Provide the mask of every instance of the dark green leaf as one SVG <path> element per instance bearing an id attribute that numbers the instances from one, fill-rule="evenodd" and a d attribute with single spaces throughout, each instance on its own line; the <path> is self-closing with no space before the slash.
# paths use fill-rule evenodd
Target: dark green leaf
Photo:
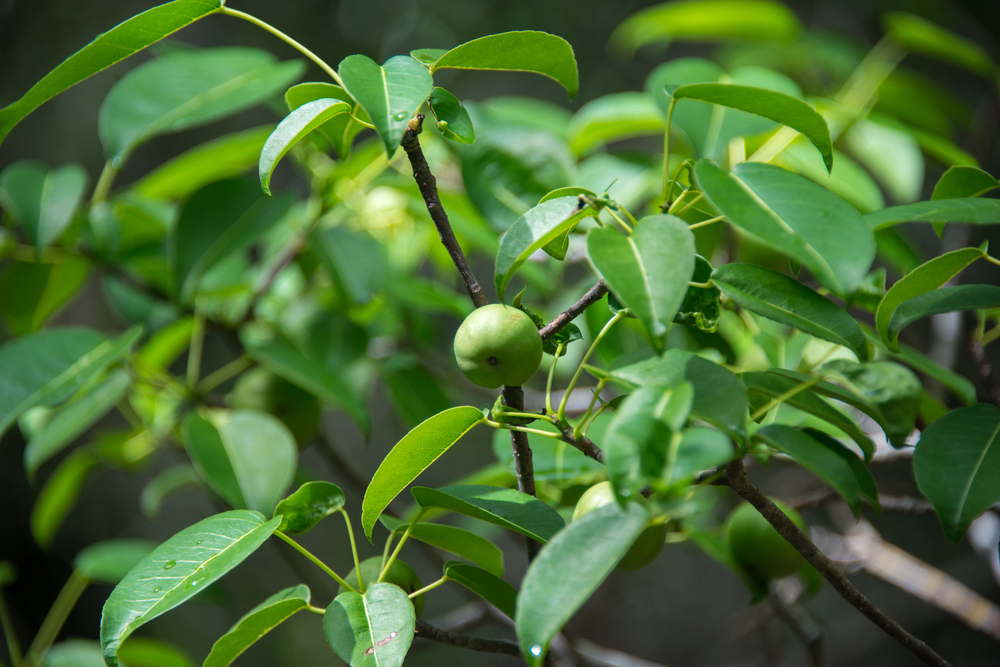
<path id="1" fill-rule="evenodd" d="M 919 379 L 906 367 L 888 360 L 873 361 L 865 364 L 855 364 L 846 360 L 834 360 L 824 365 L 820 370 L 824 375 L 831 374 L 876 407 L 881 418 L 873 416 L 883 429 L 890 443 L 896 447 L 902 447 L 913 430 L 924 392 Z M 863 407 L 854 405 L 870 415 Z"/>
<path id="2" fill-rule="evenodd" d="M 896 310 L 891 318 L 888 331 L 891 339 L 898 339 L 899 332 L 913 322 L 924 317 L 941 313 L 1000 307 L 1000 287 L 992 285 L 958 285 L 960 286 L 943 287 L 908 300 L 902 303 Z"/>
<path id="3" fill-rule="evenodd" d="M 864 216 L 865 221 L 873 231 L 878 231 L 905 222 L 930 222 L 934 223 L 961 222 L 973 224 L 993 224 L 1000 223 L 1000 199 L 966 198 L 960 199 L 943 199 L 919 202 L 892 207 L 869 213 Z"/>
<path id="4" fill-rule="evenodd" d="M 334 652 L 352 667 L 401 667 L 414 636 L 414 630 L 416 619 L 413 605 L 403 590 L 393 584 L 377 583 L 368 588 L 363 595 L 353 592 L 341 593 L 328 607 L 323 620 L 324 633 Z"/>
<path id="5" fill-rule="evenodd" d="M 512 619 L 515 618 L 517 590 L 497 575 L 486 570 L 456 561 L 447 561 L 444 567 L 444 576 L 467 588 L 481 597 Z"/>
<path id="6" fill-rule="evenodd" d="M 883 16 L 884 27 L 887 33 L 906 50 L 938 58 L 964 68 L 988 78 L 994 77 L 997 72 L 997 65 L 985 50 L 973 41 L 959 36 L 919 16 L 905 12 L 889 12 Z"/>
<path id="7" fill-rule="evenodd" d="M 87 580 L 117 585 L 127 574 L 132 569 L 156 547 L 156 543 L 149 540 L 122 538 L 102 541 L 84 548 L 77 556 L 74 563 L 77 574 Z"/>
<path id="8" fill-rule="evenodd" d="M 50 171 L 40 162 L 22 160 L 9 165 L 0 173 L 0 203 L 23 229 L 28 241 L 40 250 L 56 242 L 71 223 L 85 192 L 89 178 L 84 168 L 74 162 Z"/>
<path id="9" fill-rule="evenodd" d="M 105 660 L 110 667 L 116 667 L 118 648 L 136 628 L 193 597 L 231 570 L 257 549 L 271 534 L 280 522 L 278 518 L 267 521 L 261 514 L 252 511 L 234 510 L 207 518 L 181 531 L 162 544 L 146 557 L 117 585 L 104 605 L 100 636 Z"/>
<path id="10" fill-rule="evenodd" d="M 364 303 L 371 300 L 378 292 L 386 288 L 392 281 L 388 279 L 391 271 L 386 245 L 378 241 L 370 234 L 365 231 L 353 231 L 342 225 L 334 228 L 315 232 L 311 235 L 313 252 L 323 264 L 337 288 L 343 295 L 346 300 L 356 303 Z"/>
<path id="11" fill-rule="evenodd" d="M 424 487 L 412 487 L 411 492 L 421 508 L 436 507 L 452 511 L 510 529 L 543 543 L 548 542 L 565 524 L 561 516 L 547 504 L 529 495 L 513 489 L 474 485 L 463 485 L 432 489 Z"/>
<path id="12" fill-rule="evenodd" d="M 466 144 L 472 144 L 476 138 L 472 122 L 467 110 L 453 94 L 441 87 L 434 87 L 430 97 L 428 103 L 437 121 L 437 129 L 448 139 Z"/>
<path id="13" fill-rule="evenodd" d="M 227 667 L 248 648 L 273 629 L 296 613 L 309 605 L 311 594 L 307 586 L 298 585 L 283 590 L 271 596 L 242 616 L 233 627 L 214 644 L 202 667 Z"/>
<path id="14" fill-rule="evenodd" d="M 32 534 L 39 547 L 46 550 L 50 547 L 58 530 L 74 507 L 87 478 L 98 462 L 93 454 L 87 449 L 78 449 L 65 458 L 48 479 L 39 493 L 31 512 L 30 525 Z"/>
<path id="15" fill-rule="evenodd" d="M 282 520 L 278 529 L 288 534 L 295 535 L 307 532 L 323 519 L 341 509 L 345 503 L 344 493 L 337 485 L 323 481 L 305 482 L 292 494 L 279 502 L 274 511 L 274 516 L 281 516 Z"/>
<path id="16" fill-rule="evenodd" d="M 578 155 L 583 155 L 605 144 L 638 136 L 657 135 L 662 133 L 664 128 L 664 120 L 652 98 L 645 93 L 633 92 L 626 92 L 602 96 L 585 104 L 574 116 L 569 126 L 569 138 L 570 148 Z"/>
<path id="17" fill-rule="evenodd" d="M 490 541 L 472 532 L 459 528 L 441 524 L 421 522 L 413 525 L 409 538 L 420 541 L 456 555 L 474 563 L 495 577 L 502 577 L 504 572 L 503 552 Z M 392 532 L 398 534 L 406 531 L 410 523 L 382 515 L 379 520 Z"/>
<path id="18" fill-rule="evenodd" d="M 266 141 L 261 151 L 259 166 L 259 177 L 263 191 L 270 196 L 270 179 L 279 161 L 292 147 L 308 134 L 335 116 L 350 112 L 350 104 L 330 97 L 309 102 L 297 108 L 282 120 Z"/>
<path id="19" fill-rule="evenodd" d="M 976 167 L 970 166 L 951 166 L 941 177 L 935 186 L 931 200 L 943 200 L 978 197 L 1000 187 L 1000 182 L 990 174 Z"/>
<path id="20" fill-rule="evenodd" d="M 451 407 L 451 402 L 441 386 L 437 377 L 420 365 L 409 367 L 403 367 L 393 370 L 386 369 L 385 380 L 393 404 L 397 411 L 410 425 L 414 426 Z"/>
<path id="21" fill-rule="evenodd" d="M 660 385 L 647 385 L 629 394 L 617 410 L 601 441 L 609 479 L 620 502 L 623 506 L 652 481 L 660 478 L 667 463 L 667 451 L 672 435 L 670 428 L 662 418 L 665 405 L 672 396 L 672 390 Z"/>
<path id="22" fill-rule="evenodd" d="M 941 365 L 915 349 L 903 344 L 899 344 L 899 350 L 894 352 L 884 345 L 881 341 L 870 329 L 866 329 L 866 335 L 870 342 L 890 357 L 897 359 L 919 372 L 939 382 L 967 405 L 971 405 L 976 402 L 976 388 L 969 380 L 962 376 Z"/>
<path id="23" fill-rule="evenodd" d="M 9 330 L 16 335 L 21 336 L 38 331 L 54 315 L 71 301 L 83 287 L 90 272 L 90 263 L 81 256 L 66 255 L 54 260 L 37 262 L 13 261 L 8 263 L 0 281 L 0 311 Z"/>

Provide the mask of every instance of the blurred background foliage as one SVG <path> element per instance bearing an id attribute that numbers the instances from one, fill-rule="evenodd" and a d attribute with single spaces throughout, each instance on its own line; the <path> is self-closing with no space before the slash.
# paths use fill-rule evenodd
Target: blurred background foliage
<path id="1" fill-rule="evenodd" d="M 571 102 L 554 82 L 524 74 L 442 71 L 436 81 L 468 102 L 481 137 L 468 151 L 490 151 L 489 125 L 511 121 L 526 108 L 475 103 L 513 94 L 545 101 L 526 122 L 564 134 L 570 114 L 605 94 L 643 90 L 649 72 L 665 61 L 686 56 L 708 57 L 727 70 L 748 66 L 770 67 L 794 79 L 806 95 L 831 95 L 883 33 L 880 18 L 886 11 L 911 11 L 969 38 L 997 57 L 1000 40 L 1000 2 L 819 0 L 788 3 L 806 28 L 796 43 L 736 42 L 719 45 L 683 42 L 645 46 L 632 58 L 616 56 L 606 48 L 613 28 L 650 2 L 610 1 L 365 0 L 273 2 L 238 0 L 233 5 L 286 31 L 331 64 L 357 52 L 382 60 L 415 48 L 452 46 L 486 34 L 523 29 L 543 30 L 564 37 L 573 45 L 580 68 L 581 94 Z M 384 302 L 413 302 L 414 295 L 385 284 L 384 266 L 421 267 L 427 256 L 433 261 L 423 274 L 459 287 L 424 218 L 404 165 L 401 177 L 383 176 L 356 216 L 388 250 L 356 249 L 364 270 L 345 288 L 367 306 L 336 322 L 330 334 L 349 358 L 353 387 L 368 393 L 374 431 L 368 444 L 356 424 L 339 412 L 325 412 L 321 428 L 343 460 L 316 446 L 303 452 L 301 463 L 310 476 L 342 482 L 355 513 L 363 491 L 342 474 L 344 464 L 366 481 L 391 446 L 417 421 L 448 404 L 483 404 L 493 398 L 461 380 L 450 356 L 450 339 L 468 305 L 461 290 L 432 302 L 426 309 L 381 307 Z M 736 577 L 689 544 L 670 545 L 652 567 L 631 574 L 615 573 L 570 624 L 567 633 L 669 665 L 802 665 L 807 651 L 761 607 L 747 607 L 748 595 Z M 16 427 L 5 435 L 0 451 L 0 557 L 17 564 L 20 576 L 6 591 L 20 636 L 31 637 L 69 574 L 78 551 L 99 540 L 122 535 L 160 540 L 221 508 L 208 495 L 187 491 L 172 497 L 155 519 L 141 511 L 137 501 L 150 478 L 184 459 L 181 454 L 117 470 L 101 468 L 87 479 L 79 500 L 47 550 L 40 549 L 31 533 L 31 515 L 41 484 L 30 485 L 22 469 L 23 437 Z M 920 130 L 947 136 L 989 173 L 1000 173 L 997 83 L 936 60 L 910 55 L 875 109 Z M 59 62 L 103 31 L 150 6 L 148 2 L 76 0 L 0 1 L 0 105 L 13 101 Z M 66 92 L 28 117 L 0 148 L 0 168 L 26 157 L 54 166 L 77 161 L 96 182 L 105 161 L 97 132 L 98 110 L 107 92 L 126 72 L 154 56 L 144 52 Z M 183 643 L 183 652 L 199 657 L 247 609 L 277 589 L 306 580 L 322 600 L 334 593 L 307 565 L 285 559 L 279 546 L 269 545 L 197 604 L 163 617 L 144 629 L 148 635 Z M 996 643 L 932 606 L 922 604 L 878 579 L 860 574 L 859 586 L 888 613 L 959 665 L 995 665 Z M 1000 602 L 1000 588 L 969 543 L 948 545 L 936 517 L 887 514 L 872 522 L 887 540 L 946 571 L 994 602 Z M 913 659 L 826 588 L 808 607 L 829 635 L 830 664 L 909 665 Z M 196 129 L 153 139 L 137 150 L 116 183 L 127 186 L 182 151 L 226 134 L 275 122 L 286 112 L 278 102 Z M 245 665 L 334 663 L 315 618 L 287 623 L 239 660 Z M 241 45 L 269 50 L 283 60 L 299 57 L 290 47 L 248 24 L 217 15 L 194 25 L 154 50 Z M 946 165 L 931 155 L 905 162 L 877 151 L 868 163 L 888 204 L 927 198 Z M 482 277 L 489 275 L 492 240 L 511 214 L 480 202 L 480 213 L 458 196 L 444 202 Z M 967 377 L 977 376 L 965 344 L 972 314 L 951 319 L 951 327 L 912 326 L 905 339 Z M 78 298 L 49 322 L 120 331 L 124 325 L 92 275 Z M 496 460 L 488 433 L 481 429 L 420 480 L 430 486 L 446 484 Z M 552 290 L 561 278 L 540 267 L 529 273 L 529 298 L 551 317 L 579 295 L 579 289 Z M 426 135 L 425 148 L 446 190 L 463 180 L 473 196 L 476 160 L 451 161 L 443 143 Z M 87 588 L 61 636 L 94 638 L 108 585 Z M 583 161 L 559 144 L 566 162 L 550 161 L 534 187 L 543 194 L 574 172 L 581 180 L 605 171 L 607 164 Z M 511 664 L 511 658 L 470 654 L 427 642 L 411 653 L 409 664 Z M 763 488 L 789 496 L 811 489 L 809 475 L 776 462 L 760 474 Z M 303 540 L 340 572 L 351 568 L 344 534 L 324 529 Z M 879 468 L 879 483 L 885 493 L 915 495 L 908 459 Z M 233 340 L 214 328 L 206 339 L 204 369 L 216 369 L 233 357 Z M 618 169 L 643 162 L 637 149 L 657 152 L 659 137 L 638 138 L 617 144 Z M 942 242 L 945 249 L 987 241 L 990 232 L 950 225 Z M 430 600 L 424 618 L 435 619 L 467 601 L 447 588 Z M 917 253 L 937 253 L 942 245 L 929 229 L 905 228 Z M 287 166 L 275 176 L 274 191 L 306 191 L 299 173 Z M 507 538 L 508 576 L 518 579 L 526 565 L 520 543 Z M 843 523 L 834 506 L 807 512 L 810 523 Z M 586 284 L 587 270 L 571 264 L 561 281 L 571 287 Z M 439 564 L 414 550 L 411 564 L 429 576 Z M 922 91 L 928 105 L 913 105 L 891 90 Z M 383 150 L 366 132 L 354 154 Z M 509 637 L 503 624 L 488 622 L 481 632 Z M 986 266 L 970 282 L 998 282 Z M 302 81 L 325 80 L 312 63 Z M 506 464 L 504 433 L 494 448 Z M 585 328 L 600 326 L 600 315 L 589 313 Z M 711 250 L 718 240 L 704 235 L 698 242 Z M 607 343 L 627 350 L 628 335 Z M 56 460 L 42 468 L 42 480 L 55 470 Z M 20 331 L 8 320 L 5 338 Z M 744 260 L 759 250 L 743 246 Z M 100 426 L 123 425 L 110 416 Z M 362 558 L 376 553 L 365 543 Z M 608 183 L 585 183 L 597 191 Z M 854 156 L 866 149 L 862 137 Z M 593 471 L 580 469 L 581 482 Z"/>

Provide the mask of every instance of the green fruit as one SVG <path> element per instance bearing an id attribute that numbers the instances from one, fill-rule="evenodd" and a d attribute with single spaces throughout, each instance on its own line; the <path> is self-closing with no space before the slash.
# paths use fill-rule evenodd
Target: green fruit
<path id="1" fill-rule="evenodd" d="M 778 533 L 775 529 L 752 505 L 745 503 L 732 512 L 726 524 L 726 533 L 733 555 L 738 563 L 749 573 L 755 577 L 768 581 L 788 576 L 798 571 L 804 563 L 804 559 L 794 547 Z M 802 530 L 807 530 L 807 525 L 797 511 L 778 501 L 774 503 Z"/>
<path id="2" fill-rule="evenodd" d="M 322 410 L 319 400 L 308 392 L 263 368 L 255 368 L 243 374 L 236 383 L 229 400 L 231 407 L 238 409 L 253 409 L 269 413 L 284 423 L 292 433 L 300 449 L 304 449 L 314 440 L 320 429 Z"/>
<path id="3" fill-rule="evenodd" d="M 496 388 L 503 385 L 518 386 L 528 381 L 536 372 L 541 362 L 543 346 L 538 330 L 528 315 L 518 309 L 500 304 L 493 304 L 478 308 L 467 317 L 457 331 L 454 342 L 454 351 L 458 364 L 468 379 L 475 384 L 489 388 Z"/>
<path id="4" fill-rule="evenodd" d="M 665 523 L 655 523 L 650 525 L 641 533 L 632 546 L 619 563 L 615 569 L 623 572 L 638 570 L 652 563 L 663 550 L 668 530 Z M 574 510 L 572 517 L 574 521 L 586 514 L 602 506 L 616 501 L 614 491 L 610 482 L 606 481 L 594 485 L 581 496 Z"/>
<path id="5" fill-rule="evenodd" d="M 395 559 L 382 583 L 390 583 L 400 587 L 407 595 L 424 587 L 415 571 L 407 563 Z M 382 556 L 374 556 L 361 562 L 360 567 L 365 590 L 378 580 L 382 562 Z M 357 569 L 352 569 L 344 579 L 349 584 L 359 591 Z M 419 618 L 424 607 L 424 596 L 422 595 L 413 599 L 415 614 Z M 348 590 L 340 586 L 338 590 L 338 595 Z"/>

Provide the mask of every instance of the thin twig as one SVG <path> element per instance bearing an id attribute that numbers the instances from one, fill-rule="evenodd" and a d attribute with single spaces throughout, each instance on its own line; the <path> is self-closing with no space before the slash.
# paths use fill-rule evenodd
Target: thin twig
<path id="1" fill-rule="evenodd" d="M 1000 408 L 1000 384 L 989 360 L 986 355 L 982 340 L 978 337 L 978 332 L 974 331 L 970 341 L 970 347 L 973 357 L 977 364 L 980 376 L 982 379 L 987 390 L 990 400 Z"/>
<path id="2" fill-rule="evenodd" d="M 823 647 L 824 643 L 824 634 L 817 624 L 798 603 L 787 603 L 778 595 L 772 593 L 768 599 L 769 604 L 777 616 L 782 619 L 792 631 L 808 648 L 811 655 L 813 667 L 823 667 L 825 663 Z"/>
<path id="3" fill-rule="evenodd" d="M 579 450 L 583 454 L 603 464 L 603 451 L 587 437 L 582 435 L 578 438 L 574 438 L 573 428 L 559 421 L 557 425 L 567 443 Z"/>
<path id="4" fill-rule="evenodd" d="M 465 283 L 471 299 L 477 308 L 489 304 L 488 300 L 469 265 L 452 229 L 447 215 L 440 200 L 435 179 L 423 154 L 418 137 L 422 130 L 423 114 L 419 114 L 410 121 L 401 142 L 411 164 L 414 176 L 428 211 L 439 233 L 440 240 L 447 250 L 460 275 Z"/>
<path id="5" fill-rule="evenodd" d="M 880 494 L 879 501 L 883 511 L 888 512 L 911 515 L 921 515 L 932 514 L 936 511 L 930 502 L 921 498 Z M 841 499 L 840 495 L 832 488 L 825 488 L 820 490 L 793 497 L 784 501 L 788 506 L 801 511 L 811 509 Z M 863 499 L 866 506 L 871 507 L 871 503 Z"/>
<path id="6" fill-rule="evenodd" d="M 480 652 L 497 653 L 517 657 L 521 655 L 518 643 L 508 640 L 477 637 L 457 633 L 437 628 L 417 618 L 416 625 L 416 637 L 439 642 L 452 646 L 469 649 Z"/>
<path id="7" fill-rule="evenodd" d="M 522 492 L 532 496 L 536 496 L 532 457 L 532 452 L 529 445 L 527 433 L 511 430 L 510 433 L 516 474 L 518 482 L 518 489 Z M 521 386 L 509 386 L 505 385 L 502 390 L 503 400 L 507 407 L 518 412 L 524 412 L 524 395 Z M 533 559 L 541 547 L 539 543 L 526 537 L 527 548 L 529 561 Z"/>
<path id="8" fill-rule="evenodd" d="M 925 643 L 911 634 L 872 603 L 851 583 L 837 566 L 815 546 L 808 536 L 800 529 L 768 498 L 747 479 L 742 459 L 728 465 L 728 478 L 729 486 L 758 510 L 779 533 L 803 555 L 837 591 L 847 601 L 879 627 L 927 664 L 939 667 L 951 667 L 949 663 Z"/>
<path id="9" fill-rule="evenodd" d="M 603 280 L 600 280 L 589 290 L 573 305 L 542 328 L 539 332 L 543 340 L 549 338 L 578 316 L 591 305 L 601 299 L 609 290 Z"/>

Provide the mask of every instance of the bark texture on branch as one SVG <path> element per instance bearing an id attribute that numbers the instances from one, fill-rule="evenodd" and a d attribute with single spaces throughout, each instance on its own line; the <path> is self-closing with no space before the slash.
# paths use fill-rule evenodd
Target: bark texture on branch
<path id="1" fill-rule="evenodd" d="M 517 643 L 509 640 L 485 638 L 471 636 L 440 629 L 430 625 L 424 621 L 416 619 L 416 637 L 430 640 L 461 648 L 482 652 L 497 653 L 516 657 L 520 657 L 520 650 Z"/>
<path id="2" fill-rule="evenodd" d="M 603 280 L 599 280 L 596 284 L 581 297 L 578 301 L 548 324 L 543 327 L 539 332 L 543 340 L 548 338 L 555 334 L 583 312 L 588 307 L 602 298 L 609 291 Z"/>
<path id="3" fill-rule="evenodd" d="M 532 496 L 536 496 L 532 456 L 527 434 L 523 432 L 511 430 L 510 434 L 517 480 L 519 490 Z M 519 386 L 510 386 L 504 385 L 502 392 L 505 405 L 515 411 L 524 412 L 524 396 L 523 389 Z M 529 561 L 533 560 L 541 546 L 538 542 L 526 537 L 526 541 Z"/>

